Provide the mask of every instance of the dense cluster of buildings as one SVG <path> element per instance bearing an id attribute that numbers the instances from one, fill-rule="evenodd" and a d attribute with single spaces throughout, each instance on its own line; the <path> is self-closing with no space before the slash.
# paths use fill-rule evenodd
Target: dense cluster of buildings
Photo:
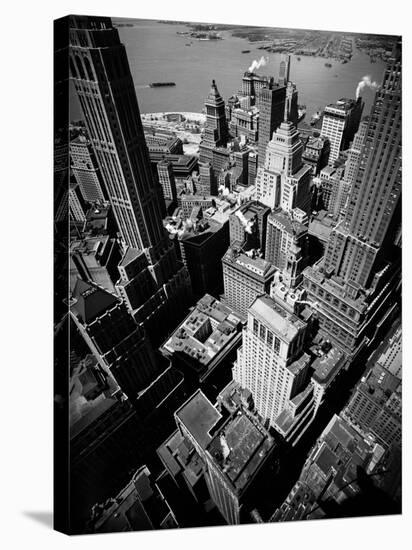
<path id="1" fill-rule="evenodd" d="M 365 369 L 364 360 L 400 313 L 401 67 L 398 49 L 394 51 L 368 117 L 361 120 L 363 99 L 341 99 L 325 108 L 321 132 L 302 138 L 298 126 L 298 92 L 290 77 L 290 56 L 283 56 L 278 77 L 244 73 L 240 90 L 225 103 L 214 80 L 205 101 L 206 124 L 197 155 L 184 155 L 181 140 L 172 134 L 143 127 L 126 53 L 109 18 L 70 16 L 69 73 L 84 115 L 84 127 L 69 141 L 70 175 L 65 179 L 64 142 L 56 140 L 55 182 L 67 190 L 56 194 L 56 233 L 69 226 L 67 303 L 70 312 L 57 327 L 70 335 L 69 408 L 72 511 L 68 531 L 99 532 L 299 519 L 329 516 L 346 500 L 378 491 L 393 503 L 399 502 L 400 484 L 396 476 L 386 475 L 387 465 L 400 460 L 401 428 L 401 328 L 392 331 L 378 357 Z M 324 430 L 307 457 L 299 478 L 283 503 L 276 495 L 284 485 L 284 464 L 312 433 L 312 428 L 330 406 L 334 393 L 355 370 L 354 389 L 344 409 L 327 416 Z M 314 241 L 322 252 L 316 256 Z"/>

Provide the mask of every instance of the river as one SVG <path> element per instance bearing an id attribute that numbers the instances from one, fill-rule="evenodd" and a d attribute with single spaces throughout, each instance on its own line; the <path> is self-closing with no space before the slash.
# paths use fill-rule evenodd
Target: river
<path id="1" fill-rule="evenodd" d="M 178 31 L 188 31 L 188 26 L 164 24 L 153 21 L 133 21 L 135 27 L 119 27 L 120 40 L 125 44 L 140 106 L 141 113 L 164 111 L 188 111 L 199 112 L 203 107 L 212 79 L 215 79 L 219 90 L 225 100 L 240 89 L 242 76 L 254 59 L 259 59 L 263 54 L 269 58 L 267 65 L 261 68 L 257 73 L 278 76 L 280 54 L 268 53 L 244 39 L 231 36 L 230 31 L 220 32 L 225 40 L 199 41 L 177 34 Z M 299 103 L 307 106 L 307 121 L 317 109 L 342 97 L 354 98 L 357 85 L 364 75 L 370 75 L 373 81 L 381 82 L 385 63 L 379 60 L 375 63 L 370 63 L 369 56 L 355 49 L 352 60 L 345 64 L 329 59 L 332 64 L 331 68 L 324 67 L 328 59 L 302 56 L 300 61 L 292 54 L 290 77 L 296 84 L 299 96 Z M 143 87 L 154 81 L 175 81 L 176 87 L 157 89 Z M 373 92 L 366 88 L 362 95 L 365 102 L 364 114 L 368 113 L 373 100 Z M 249 49 L 251 53 L 245 54 L 240 53 L 245 49 Z"/>
<path id="2" fill-rule="evenodd" d="M 268 53 L 244 39 L 231 36 L 230 31 L 219 32 L 225 40 L 199 41 L 177 34 L 178 31 L 189 31 L 188 27 L 184 25 L 165 24 L 146 20 L 129 20 L 135 26 L 119 28 L 120 39 L 125 45 L 140 107 L 142 113 L 169 111 L 201 112 L 212 81 L 215 78 L 219 91 L 225 100 L 240 89 L 242 76 L 254 59 L 258 59 L 264 54 L 268 59 L 268 63 L 257 72 L 261 74 L 278 76 L 280 54 Z M 330 59 L 332 68 L 325 67 L 326 58 L 301 56 L 300 61 L 292 54 L 290 76 L 297 87 L 300 104 L 305 104 L 307 108 L 306 120 L 309 121 L 312 114 L 329 103 L 334 102 L 342 97 L 353 98 L 358 83 L 364 75 L 370 75 L 372 79 L 380 83 L 385 65 L 381 60 L 371 63 L 368 55 L 354 49 L 352 60 L 345 64 Z M 365 104 L 364 114 L 368 114 L 373 100 L 373 91 L 367 88 L 362 93 Z M 158 81 L 172 81 L 176 83 L 176 87 L 154 88 L 148 87 L 149 83 Z M 75 119 L 80 113 L 77 105 L 73 105 L 71 118 Z M 251 51 L 246 54 L 240 53 L 246 49 Z"/>

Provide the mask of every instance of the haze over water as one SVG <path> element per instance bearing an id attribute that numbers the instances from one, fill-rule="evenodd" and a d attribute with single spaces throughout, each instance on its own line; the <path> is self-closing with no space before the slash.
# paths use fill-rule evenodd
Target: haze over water
<path id="1" fill-rule="evenodd" d="M 136 26 L 119 28 L 120 39 L 125 45 L 133 78 L 135 83 L 139 106 L 142 113 L 166 111 L 180 111 L 201 112 L 212 80 L 215 79 L 219 90 L 225 101 L 240 89 L 242 76 L 254 59 L 258 59 L 263 55 L 269 58 L 268 64 L 260 69 L 257 73 L 277 77 L 281 55 L 260 50 L 247 40 L 231 36 L 230 31 L 219 32 L 225 40 L 200 41 L 175 33 L 190 30 L 188 26 L 164 24 L 153 21 L 128 20 Z M 307 106 L 306 122 L 320 108 L 343 97 L 354 98 L 357 85 L 363 76 L 368 75 L 380 84 L 385 65 L 381 60 L 371 63 L 367 55 L 354 48 L 352 60 L 345 64 L 330 59 L 333 68 L 325 67 L 326 58 L 301 56 L 300 62 L 295 55 L 291 56 L 291 79 L 297 86 L 299 103 Z M 368 114 L 373 100 L 374 92 L 367 88 L 361 93 L 365 103 L 364 115 Z M 145 87 L 151 82 L 172 81 L 176 83 L 175 87 L 158 88 L 154 89 Z M 240 52 L 246 49 L 251 50 L 246 55 Z"/>

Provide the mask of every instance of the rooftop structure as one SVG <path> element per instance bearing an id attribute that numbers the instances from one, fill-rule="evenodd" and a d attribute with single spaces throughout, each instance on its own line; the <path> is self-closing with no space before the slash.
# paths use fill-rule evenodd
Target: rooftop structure
<path id="1" fill-rule="evenodd" d="M 97 533 L 122 532 L 129 531 L 180 527 L 168 503 L 156 484 L 150 479 L 151 474 L 147 466 L 141 466 L 135 473 L 130 482 L 113 498 L 109 498 L 105 503 L 93 505 L 90 523 L 91 531 Z"/>
<path id="2" fill-rule="evenodd" d="M 243 507 L 247 508 L 249 490 L 256 485 L 259 475 L 277 448 L 275 440 L 263 426 L 255 415 L 242 405 L 238 406 L 232 400 L 232 412 L 223 406 L 220 413 L 199 389 L 175 414 L 176 422 L 183 436 L 191 442 L 205 465 L 206 482 L 211 496 L 223 516 L 229 524 L 236 524 L 241 522 Z M 220 402 L 224 405 L 225 398 Z"/>
<path id="3" fill-rule="evenodd" d="M 232 310 L 211 296 L 207 294 L 199 300 L 193 310 L 166 341 L 161 348 L 162 353 L 175 359 L 177 365 L 188 367 L 198 373 L 202 382 L 209 375 L 227 353 L 241 341 L 241 319 L 232 312 Z"/>
<path id="4" fill-rule="evenodd" d="M 274 266 L 262 258 L 258 256 L 252 251 L 248 253 L 233 248 L 229 248 L 223 258 L 223 268 L 224 290 L 225 298 L 230 307 L 234 308 L 243 318 L 247 318 L 247 310 L 258 295 L 264 294 L 269 292 L 270 286 L 276 271 Z"/>

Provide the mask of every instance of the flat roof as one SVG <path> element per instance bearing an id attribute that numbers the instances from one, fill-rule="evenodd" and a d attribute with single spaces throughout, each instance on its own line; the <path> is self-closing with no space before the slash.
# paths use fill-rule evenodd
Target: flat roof
<path id="1" fill-rule="evenodd" d="M 197 302 L 196 306 L 160 348 L 172 354 L 180 352 L 190 358 L 207 367 L 220 352 L 241 333 L 241 319 L 232 310 L 207 293 Z"/>
<path id="2" fill-rule="evenodd" d="M 345 357 L 342 351 L 338 350 L 336 347 L 332 347 L 329 352 L 318 358 L 313 362 L 314 373 L 313 374 L 313 378 L 320 383 L 326 383 L 340 368 L 343 365 Z"/>
<path id="3" fill-rule="evenodd" d="M 305 326 L 304 322 L 300 320 L 297 316 L 289 312 L 278 304 L 271 298 L 269 296 L 263 295 L 264 296 L 257 297 L 249 309 L 249 312 L 253 315 L 257 317 L 273 330 L 274 333 L 289 341 L 293 340 L 301 329 Z"/>
<path id="4" fill-rule="evenodd" d="M 233 487 L 238 492 L 243 490 L 264 461 L 268 454 L 275 446 L 274 440 L 258 420 L 250 417 L 243 409 L 239 409 L 225 423 L 208 446 L 207 450 Z"/>
<path id="5" fill-rule="evenodd" d="M 208 434 L 222 416 L 200 389 L 196 391 L 174 414 L 182 423 L 204 450 L 213 438 Z"/>

